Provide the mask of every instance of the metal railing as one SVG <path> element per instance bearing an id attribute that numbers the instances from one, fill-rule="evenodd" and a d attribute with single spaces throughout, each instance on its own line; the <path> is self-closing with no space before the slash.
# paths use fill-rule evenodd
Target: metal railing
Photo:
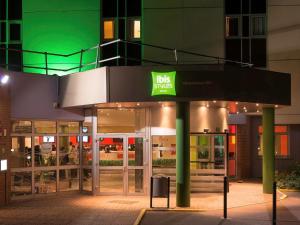
<path id="1" fill-rule="evenodd" d="M 4 64 L 0 64 L 1 67 L 17 68 L 23 71 L 26 69 L 32 69 L 43 70 L 46 75 L 49 75 L 49 71 L 68 73 L 70 73 L 75 70 L 82 71 L 83 68 L 90 67 L 97 68 L 102 66 L 100 65 L 107 62 L 116 61 L 123 59 L 133 61 L 140 63 L 148 63 L 160 65 L 171 65 L 186 64 L 186 60 L 180 57 L 180 55 L 195 57 L 193 63 L 188 64 L 222 64 L 229 63 L 237 65 L 244 67 L 252 67 L 253 64 L 237 61 L 231 60 L 221 57 L 212 56 L 204 54 L 197 53 L 179 49 L 160 46 L 151 44 L 135 42 L 126 40 L 117 39 L 106 43 L 101 44 L 85 49 L 68 54 L 61 54 L 49 52 L 34 51 L 30 50 L 25 50 L 6 48 L 0 48 L 3 51 L 19 53 L 23 55 L 28 54 L 40 55 L 44 57 L 44 62 L 40 63 L 27 64 L 23 64 L 23 59 L 19 65 L 6 63 Z M 118 49 L 121 43 L 128 45 L 137 45 L 143 48 L 144 53 L 146 48 L 151 48 L 153 50 L 165 51 L 172 57 L 167 60 L 158 61 L 153 59 L 147 59 L 142 56 L 142 58 L 135 58 L 126 56 L 118 55 L 100 60 L 101 50 L 106 46 L 112 45 L 116 44 Z M 53 63 L 49 62 L 49 57 L 55 57 L 68 58 L 74 56 L 79 56 L 78 62 L 75 62 L 76 66 L 71 67 L 67 68 L 63 68 L 51 67 L 52 64 L 70 65 L 72 63 Z M 95 50 L 95 60 L 90 62 L 84 62 L 84 55 Z M 44 66 L 38 66 L 38 64 L 42 64 Z M 202 61 L 199 59 L 204 59 Z"/>

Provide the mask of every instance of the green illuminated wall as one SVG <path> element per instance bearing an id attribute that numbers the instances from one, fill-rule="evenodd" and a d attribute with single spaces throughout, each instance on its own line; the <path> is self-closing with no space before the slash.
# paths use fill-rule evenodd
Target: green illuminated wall
<path id="1" fill-rule="evenodd" d="M 97 45 L 100 41 L 100 0 L 45 0 L 41 1 L 31 0 L 23 0 L 23 49 L 57 53 L 66 54 Z M 80 61 L 80 54 L 67 58 L 55 56 L 49 56 L 48 61 L 48 67 L 55 68 L 60 68 L 64 69 L 78 66 Z M 45 55 L 36 55 L 29 53 L 23 53 L 23 61 L 24 65 L 40 66 L 45 67 Z M 84 54 L 83 63 L 95 62 L 96 58 L 96 50 Z M 41 73 L 45 74 L 45 70 L 31 69 L 24 69 L 25 72 Z M 65 75 L 65 72 L 49 71 L 49 74 Z M 91 69 L 86 67 L 82 70 Z M 76 73 L 79 69 L 72 71 Z"/>

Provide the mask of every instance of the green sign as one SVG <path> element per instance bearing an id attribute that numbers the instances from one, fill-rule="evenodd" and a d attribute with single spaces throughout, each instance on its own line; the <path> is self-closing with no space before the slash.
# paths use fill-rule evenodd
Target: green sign
<path id="1" fill-rule="evenodd" d="M 152 91 L 152 96 L 161 95 L 171 95 L 176 96 L 175 79 L 176 75 L 176 71 L 171 71 L 173 72 L 152 72 L 152 84 L 153 82 Z"/>

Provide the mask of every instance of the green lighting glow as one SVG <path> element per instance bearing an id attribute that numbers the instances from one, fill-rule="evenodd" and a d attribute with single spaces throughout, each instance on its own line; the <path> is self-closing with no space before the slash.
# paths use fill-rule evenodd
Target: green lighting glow
<path id="1" fill-rule="evenodd" d="M 152 92 L 151 96 L 162 95 L 169 95 L 176 96 L 175 80 L 176 76 L 176 71 L 171 71 L 173 72 L 152 72 L 152 84 L 153 84 L 152 88 Z"/>

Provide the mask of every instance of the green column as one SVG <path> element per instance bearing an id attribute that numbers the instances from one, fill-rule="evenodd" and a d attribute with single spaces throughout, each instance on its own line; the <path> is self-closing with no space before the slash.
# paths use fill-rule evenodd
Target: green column
<path id="1" fill-rule="evenodd" d="M 274 108 L 264 108 L 263 111 L 263 192 L 266 193 L 272 193 L 272 184 L 274 180 L 275 172 L 275 152 L 274 121 Z"/>
<path id="2" fill-rule="evenodd" d="M 189 125 L 190 121 L 190 106 L 189 102 L 177 102 L 176 105 L 176 205 L 179 207 L 190 207 L 190 136 L 189 138 L 190 129 Z"/>

